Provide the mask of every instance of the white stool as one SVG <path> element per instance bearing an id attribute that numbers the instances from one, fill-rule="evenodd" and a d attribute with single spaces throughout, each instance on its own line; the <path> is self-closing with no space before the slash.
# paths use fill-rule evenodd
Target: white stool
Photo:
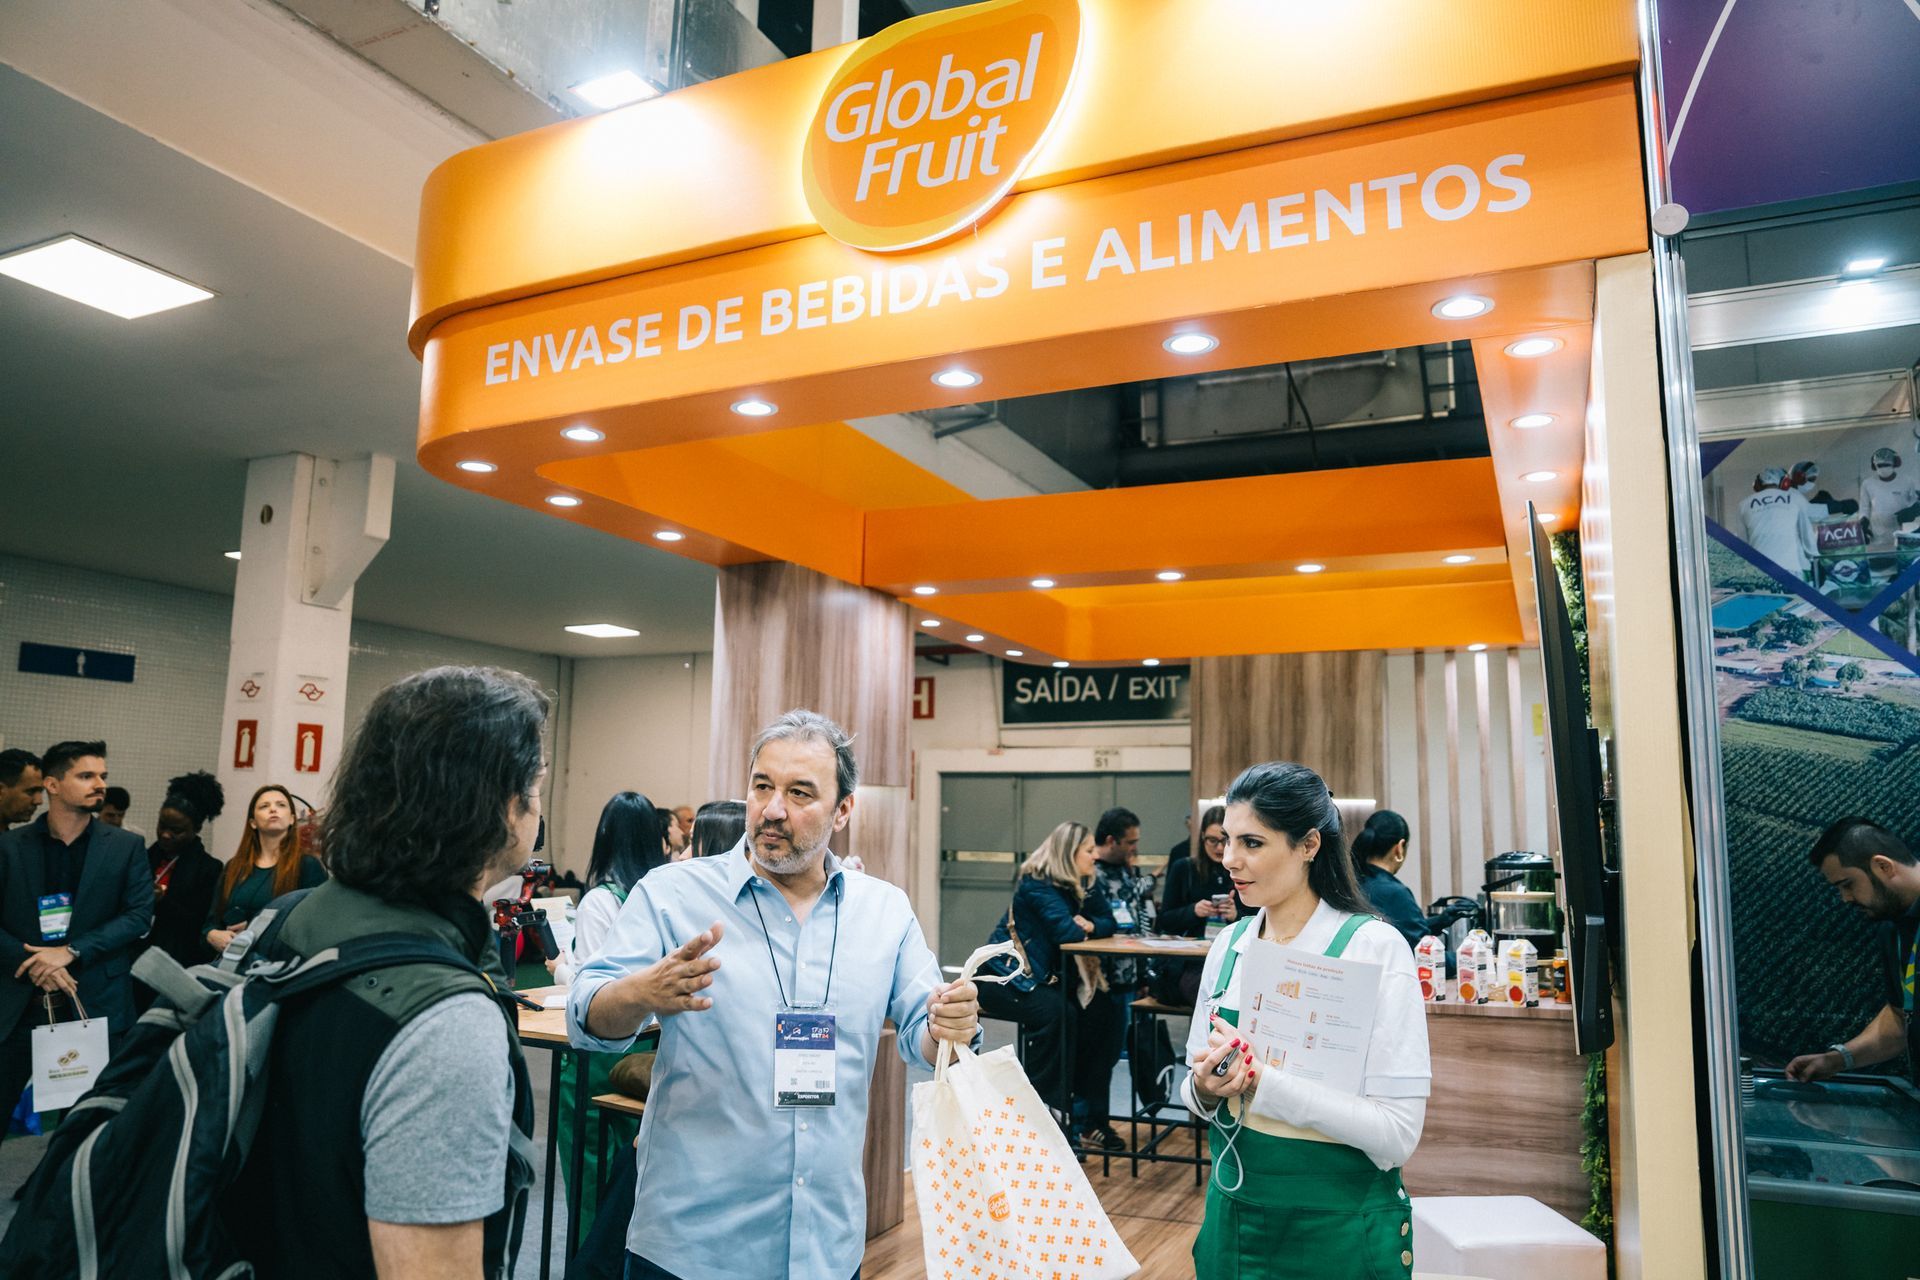
<path id="1" fill-rule="evenodd" d="M 1604 1243 L 1540 1202 L 1527 1196 L 1416 1197 L 1412 1199 L 1412 1249 L 1421 1270 L 1484 1277 L 1488 1280 L 1535 1280 L 1548 1275 L 1556 1280 L 1607 1280 L 1607 1257 Z"/>

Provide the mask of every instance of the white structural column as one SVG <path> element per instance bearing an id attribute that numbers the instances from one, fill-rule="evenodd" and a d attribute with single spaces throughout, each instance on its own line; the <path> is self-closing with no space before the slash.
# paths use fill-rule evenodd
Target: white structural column
<path id="1" fill-rule="evenodd" d="M 384 455 L 343 462 L 292 454 L 254 460 L 249 466 L 231 630 L 230 660 L 219 750 L 219 776 L 228 798 L 229 819 L 220 844 L 240 830 L 249 796 L 262 784 L 279 782 L 317 807 L 323 804 L 342 745 L 354 582 L 389 536 L 395 462 Z"/>
<path id="2" fill-rule="evenodd" d="M 817 51 L 848 43 L 859 39 L 859 0 L 813 0 L 812 47 Z"/>

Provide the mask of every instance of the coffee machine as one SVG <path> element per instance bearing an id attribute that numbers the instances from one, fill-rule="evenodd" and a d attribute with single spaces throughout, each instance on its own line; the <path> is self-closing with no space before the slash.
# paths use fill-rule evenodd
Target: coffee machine
<path id="1" fill-rule="evenodd" d="M 1481 901 L 1483 915 L 1481 926 L 1493 937 L 1497 947 L 1512 939 L 1524 938 L 1533 943 L 1540 957 L 1551 957 L 1562 946 L 1562 919 L 1558 899 L 1558 874 L 1550 855 L 1526 851 L 1508 851 L 1487 859 Z"/>

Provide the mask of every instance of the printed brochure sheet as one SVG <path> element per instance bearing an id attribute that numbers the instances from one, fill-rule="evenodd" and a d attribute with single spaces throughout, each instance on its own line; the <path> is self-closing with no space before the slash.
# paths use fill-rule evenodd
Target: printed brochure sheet
<path id="1" fill-rule="evenodd" d="M 1273 1069 L 1357 1096 L 1363 1091 L 1367 1049 L 1374 1024 L 1381 966 L 1347 959 L 1336 959 L 1256 939 L 1249 944 L 1240 961 L 1240 1026 L 1254 1046 L 1256 1057 Z"/>

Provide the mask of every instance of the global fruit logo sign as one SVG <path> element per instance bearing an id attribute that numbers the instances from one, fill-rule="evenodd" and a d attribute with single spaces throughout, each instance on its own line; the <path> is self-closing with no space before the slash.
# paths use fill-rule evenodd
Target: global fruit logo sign
<path id="1" fill-rule="evenodd" d="M 825 232 L 849 246 L 875 252 L 905 251 L 937 242 L 976 223 L 1006 196 L 1044 144 L 1067 99 L 1080 50 L 1081 22 L 1077 0 L 998 0 L 964 9 L 932 14 L 897 24 L 859 46 L 829 84 L 806 136 L 802 173 L 808 205 Z"/>

